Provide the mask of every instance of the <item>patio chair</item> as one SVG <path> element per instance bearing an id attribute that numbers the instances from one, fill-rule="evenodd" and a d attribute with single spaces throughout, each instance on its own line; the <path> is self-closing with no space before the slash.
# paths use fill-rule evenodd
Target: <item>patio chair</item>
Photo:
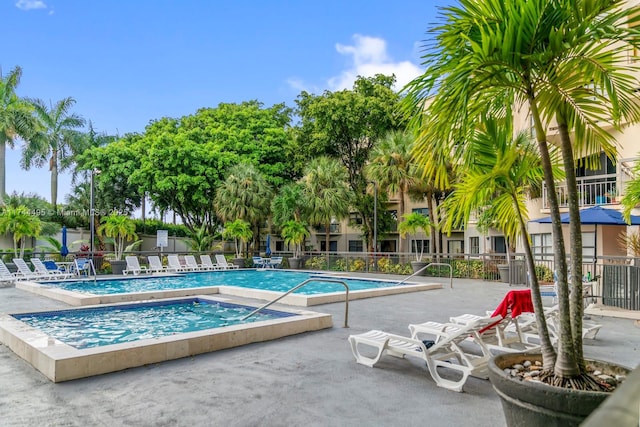
<path id="1" fill-rule="evenodd" d="M 54 269 L 48 269 L 44 262 L 38 258 L 31 258 L 30 262 L 31 262 L 34 267 L 34 271 L 39 274 L 45 277 L 49 276 L 52 279 L 65 279 L 69 278 L 74 275 L 58 268 Z"/>
<path id="2" fill-rule="evenodd" d="M 185 267 L 187 270 L 196 271 L 202 271 L 203 269 L 201 265 L 197 263 L 197 262 L 194 255 L 185 255 L 184 258 L 185 263 Z"/>
<path id="3" fill-rule="evenodd" d="M 123 274 L 126 275 L 131 272 L 134 275 L 138 275 L 143 272 L 147 274 L 148 270 L 146 266 L 141 266 L 137 256 L 126 256 L 125 258 L 127 265 L 126 269 L 123 270 Z"/>
<path id="4" fill-rule="evenodd" d="M 11 283 L 13 283 L 18 279 L 15 273 L 12 273 L 8 268 L 4 262 L 0 259 L 0 282 Z"/>
<path id="5" fill-rule="evenodd" d="M 275 269 L 280 267 L 282 263 L 283 259 L 283 257 L 271 257 L 269 263 L 269 267 Z"/>
<path id="6" fill-rule="evenodd" d="M 258 256 L 254 256 L 253 259 L 253 263 L 254 267 L 263 269 L 268 267 L 268 260 Z"/>
<path id="7" fill-rule="evenodd" d="M 205 270 L 212 270 L 210 271 L 222 269 L 221 268 L 221 267 L 216 264 L 213 263 L 211 257 L 208 255 L 200 255 L 201 267 Z"/>
<path id="8" fill-rule="evenodd" d="M 163 265 L 161 260 L 159 256 L 155 255 L 152 255 L 147 257 L 149 266 L 148 269 L 151 273 L 158 272 L 165 272 L 167 271 L 167 267 Z"/>
<path id="9" fill-rule="evenodd" d="M 178 255 L 168 255 L 167 258 L 168 265 L 167 267 L 167 271 L 180 272 L 184 272 L 188 270 L 180 263 L 180 261 Z"/>
<path id="10" fill-rule="evenodd" d="M 16 266 L 18 270 L 16 276 L 20 279 L 41 279 L 44 277 L 48 277 L 36 272 L 32 271 L 26 263 L 22 258 L 13 258 L 13 262 Z"/>
<path id="11" fill-rule="evenodd" d="M 217 265 L 221 267 L 220 268 L 224 270 L 231 269 L 236 269 L 240 268 L 238 266 L 234 264 L 228 263 L 224 255 L 220 254 L 216 254 L 215 256 Z"/>
<path id="12" fill-rule="evenodd" d="M 460 392 L 470 375 L 486 379 L 488 375 L 488 362 L 492 355 L 479 339 L 478 343 L 482 350 L 480 355 L 465 351 L 459 344 L 470 336 L 478 336 L 479 330 L 500 319 L 496 318 L 487 318 L 465 325 L 459 325 L 447 323 L 427 322 L 419 325 L 419 329 L 412 325 L 408 325 L 413 337 L 406 337 L 375 330 L 357 335 L 350 335 L 349 340 L 353 354 L 357 362 L 372 368 L 380 359 L 385 354 L 398 357 L 412 356 L 425 361 L 430 374 L 438 386 Z M 460 379 L 455 380 L 449 375 L 444 379 L 437 370 L 443 368 L 455 372 Z M 367 356 L 360 351 L 362 346 L 373 348 L 375 355 Z M 428 334 L 432 339 L 424 340 L 418 338 L 419 334 Z"/>
<path id="13" fill-rule="evenodd" d="M 87 258 L 75 258 L 73 263 L 71 266 L 71 272 L 78 276 L 87 276 L 91 275 L 96 276 L 95 268 L 91 259 Z"/>

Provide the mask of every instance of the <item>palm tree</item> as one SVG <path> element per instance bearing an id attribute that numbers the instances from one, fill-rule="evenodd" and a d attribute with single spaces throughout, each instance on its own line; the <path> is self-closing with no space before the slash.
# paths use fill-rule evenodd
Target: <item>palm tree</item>
<path id="1" fill-rule="evenodd" d="M 478 129 L 468 141 L 464 159 L 460 166 L 463 170 L 454 190 L 444 202 L 443 208 L 447 213 L 447 219 L 444 225 L 445 231 L 455 230 L 468 224 L 473 213 L 480 212 L 478 223 L 485 222 L 503 231 L 508 240 L 513 241 L 522 236 L 528 270 L 535 273 L 535 265 L 527 231 L 528 213 L 526 207 L 527 193 L 537 188 L 544 177 L 544 172 L 538 150 L 528 131 L 520 132 L 512 139 L 512 118 L 509 113 L 506 118 L 499 119 L 490 117 L 478 125 Z M 546 327 L 546 319 L 542 316 L 541 321 L 545 326 L 541 331 L 541 345 L 545 353 L 555 354 Z M 538 277 L 534 274 L 530 274 L 530 284 L 533 290 L 539 290 Z M 562 173 L 557 166 L 557 156 L 553 156 L 556 178 L 562 178 Z M 540 307 L 535 307 L 536 311 L 544 309 Z"/>
<path id="2" fill-rule="evenodd" d="M 370 162 L 364 170 L 368 178 L 378 183 L 382 189 L 387 191 L 392 194 L 397 193 L 399 197 L 399 208 L 398 217 L 401 218 L 405 215 L 405 198 L 409 190 L 416 182 L 416 168 L 412 161 L 412 150 L 415 139 L 411 134 L 406 131 L 404 132 L 396 131 L 388 134 L 374 146 L 370 158 Z M 399 245 L 399 251 L 402 252 L 406 250 L 403 238 L 401 234 Z"/>
<path id="3" fill-rule="evenodd" d="M 554 244 L 555 265 L 558 276 L 559 315 L 561 328 L 557 359 L 554 364 L 552 354 L 543 351 L 545 369 L 553 365 L 554 375 L 547 380 L 559 385 L 570 379 L 584 378 L 584 361 L 582 345 L 582 244 L 573 149 L 590 154 L 603 150 L 612 158 L 615 154 L 613 138 L 603 126 L 612 124 L 614 128 L 638 120 L 638 106 L 635 100 L 638 83 L 633 74 L 638 66 L 627 61 L 628 52 L 638 43 L 634 31 L 626 24 L 640 16 L 638 6 L 626 7 L 624 0 L 534 0 L 505 2 L 501 0 L 460 0 L 459 7 L 443 8 L 443 23 L 432 29 L 436 40 L 423 57 L 427 72 L 409 84 L 406 105 L 413 114 L 413 124 L 423 129 L 417 150 L 436 145 L 439 152 L 460 153 L 466 148 L 465 139 L 487 109 L 504 108 L 498 103 L 512 99 L 516 105 L 525 105 L 529 109 L 548 189 Z M 570 298 L 565 248 L 551 158 L 546 137 L 552 120 L 557 124 L 569 198 L 572 284 L 573 291 Z M 540 292 L 532 292 L 535 307 L 541 304 Z"/>
<path id="4" fill-rule="evenodd" d="M 186 243 L 190 250 L 200 252 L 210 251 L 212 247 L 215 240 L 215 236 L 210 234 L 206 225 L 203 223 L 198 229 L 191 231 L 187 232 L 188 239 Z"/>
<path id="5" fill-rule="evenodd" d="M 428 236 L 430 231 L 431 223 L 429 218 L 417 212 L 412 212 L 403 216 L 404 219 L 398 224 L 398 229 L 401 236 L 405 237 L 408 235 L 416 235 L 421 230 Z M 424 253 L 424 241 L 422 241 L 419 254 L 416 246 L 416 262 L 422 262 L 422 258 Z"/>
<path id="6" fill-rule="evenodd" d="M 300 221 L 305 214 L 307 209 L 305 200 L 303 194 L 303 185 L 297 182 L 287 184 L 280 188 L 279 193 L 272 199 L 271 206 L 272 220 L 276 225 L 280 226 L 287 221 L 292 220 Z"/>
<path id="7" fill-rule="evenodd" d="M 122 260 L 123 253 L 126 251 L 124 244 L 129 240 L 137 239 L 136 228 L 135 222 L 130 218 L 123 215 L 119 215 L 114 213 L 104 217 L 101 219 L 102 225 L 97 230 L 98 234 L 107 236 L 114 239 L 114 244 L 115 260 Z"/>
<path id="8" fill-rule="evenodd" d="M 253 233 L 251 229 L 251 224 L 241 219 L 236 219 L 235 221 L 224 223 L 224 229 L 222 234 L 224 239 L 230 239 L 234 240 L 235 248 L 235 255 L 236 259 L 242 258 L 242 249 L 239 243 L 241 242 L 245 243 L 251 240 Z"/>
<path id="9" fill-rule="evenodd" d="M 35 126 L 35 122 L 31 115 L 31 108 L 27 101 L 17 96 L 15 92 L 18 85 L 22 74 L 22 69 L 17 66 L 4 77 L 0 69 L 0 204 L 6 194 L 6 159 L 5 161 L 7 143 L 12 148 L 17 136 L 27 141 L 34 132 Z"/>
<path id="10" fill-rule="evenodd" d="M 307 237 L 308 238 L 310 234 L 305 223 L 299 221 L 291 220 L 283 223 L 281 235 L 286 245 L 293 244 L 294 248 L 293 259 L 299 259 L 302 255 L 302 245 Z"/>
<path id="11" fill-rule="evenodd" d="M 72 161 L 72 154 L 77 153 L 77 146 L 81 144 L 82 135 L 75 130 L 85 125 L 84 119 L 78 115 L 69 111 L 75 104 L 74 98 L 68 97 L 59 101 L 54 105 L 47 106 L 41 99 L 32 100 L 35 115 L 40 127 L 29 143 L 25 145 L 23 152 L 22 165 L 27 170 L 32 166 L 41 167 L 48 161 L 51 177 L 51 203 L 55 210 L 57 205 L 58 179 L 59 170 L 63 170 L 70 166 Z"/>
<path id="12" fill-rule="evenodd" d="M 257 240 L 261 226 L 266 220 L 269 214 L 273 191 L 262 173 L 252 164 L 238 164 L 231 168 L 223 184 L 218 188 L 214 202 L 216 212 L 220 219 L 227 222 L 241 219 L 250 223 L 254 231 L 253 235 Z"/>
<path id="13" fill-rule="evenodd" d="M 38 237 L 42 228 L 42 224 L 39 218 L 29 213 L 29 209 L 25 206 L 12 207 L 8 205 L 0 216 L 0 233 L 5 234 L 9 233 L 13 234 L 14 252 L 15 257 L 23 258 L 26 240 L 23 237 Z M 20 252 L 18 255 L 18 242 L 20 242 Z"/>
<path id="14" fill-rule="evenodd" d="M 340 220 L 348 216 L 351 197 L 351 193 L 347 184 L 348 176 L 346 169 L 338 160 L 323 156 L 313 159 L 305 170 L 305 174 L 302 180 L 304 187 L 303 191 L 308 209 L 308 219 L 311 224 L 325 225 L 325 249 L 328 261 L 330 242 L 330 226 L 332 219 Z"/>

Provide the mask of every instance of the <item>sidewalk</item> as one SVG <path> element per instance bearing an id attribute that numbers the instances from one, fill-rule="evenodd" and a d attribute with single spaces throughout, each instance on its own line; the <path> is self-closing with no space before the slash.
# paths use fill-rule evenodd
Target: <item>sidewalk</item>
<path id="1" fill-rule="evenodd" d="M 334 328 L 246 346 L 55 385 L 4 346 L 0 346 L 0 403 L 3 426 L 63 425 L 68 426 L 117 426 L 124 425 L 147 426 L 299 426 L 416 426 L 433 425 L 456 426 L 505 426 L 501 405 L 488 380 L 469 378 L 464 393 L 456 393 L 437 387 L 422 364 L 417 361 L 385 357 L 374 369 L 356 364 L 347 341 L 347 336 L 376 328 L 408 336 L 407 324 L 430 320 L 445 321 L 452 315 L 467 313 L 481 314 L 496 307 L 508 290 L 522 288 L 501 283 L 456 279 L 452 290 L 447 279 L 423 278 L 423 282 L 443 282 L 444 289 L 351 301 L 349 305 L 349 328 L 342 328 L 344 317 L 344 302 L 310 307 L 314 311 L 332 313 Z M 603 326 L 596 340 L 585 341 L 585 356 L 607 360 L 634 367 L 640 362 L 640 330 L 633 320 L 591 315 Z M 65 308 L 64 304 L 11 288 L 0 288 L 0 312 L 29 311 Z"/>

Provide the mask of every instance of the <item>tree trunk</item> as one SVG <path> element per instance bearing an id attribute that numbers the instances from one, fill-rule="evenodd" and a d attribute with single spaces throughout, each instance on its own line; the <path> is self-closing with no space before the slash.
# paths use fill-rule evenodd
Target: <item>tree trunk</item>
<path id="1" fill-rule="evenodd" d="M 329 221 L 325 223 L 325 248 L 326 256 L 327 268 L 329 268 L 329 262 L 330 242 L 330 235 L 329 231 L 330 227 L 330 223 Z"/>
<path id="2" fill-rule="evenodd" d="M 57 202 L 58 180 L 58 168 L 57 159 L 58 151 L 53 149 L 52 154 L 50 160 L 51 182 L 51 203 L 54 211 L 58 210 L 57 209 Z"/>
<path id="3" fill-rule="evenodd" d="M 0 143 L 0 205 L 4 205 L 4 199 L 6 195 L 6 141 L 2 140 Z"/>
<path id="4" fill-rule="evenodd" d="M 404 216 L 406 207 L 405 202 L 405 192 L 403 187 L 400 188 L 399 195 L 400 201 L 399 205 L 398 220 L 402 220 L 403 216 Z M 406 239 L 401 236 L 400 234 L 399 239 L 399 245 L 398 252 L 406 252 L 407 248 L 406 247 Z"/>

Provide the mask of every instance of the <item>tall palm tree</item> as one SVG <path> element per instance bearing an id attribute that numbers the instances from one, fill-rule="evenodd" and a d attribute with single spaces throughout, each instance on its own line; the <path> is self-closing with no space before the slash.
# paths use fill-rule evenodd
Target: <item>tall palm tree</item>
<path id="1" fill-rule="evenodd" d="M 305 170 L 302 180 L 304 187 L 303 192 L 308 206 L 308 220 L 312 224 L 325 226 L 325 250 L 328 258 L 330 246 L 330 226 L 332 219 L 341 220 L 349 215 L 351 192 L 348 186 L 348 174 L 346 169 L 338 160 L 323 156 L 313 159 Z"/>
<path id="2" fill-rule="evenodd" d="M 462 153 L 466 147 L 465 140 L 481 116 L 489 109 L 504 108 L 499 103 L 509 100 L 529 108 L 548 189 L 554 244 L 555 264 L 558 275 L 559 314 L 561 327 L 557 361 L 552 363 L 552 354 L 543 351 L 544 367 L 554 365 L 555 380 L 562 384 L 566 379 L 580 377 L 584 370 L 582 343 L 582 245 L 573 150 L 590 154 L 603 150 L 612 158 L 615 154 L 615 147 L 605 125 L 619 126 L 638 120 L 636 63 L 627 61 L 628 54 L 638 43 L 638 38 L 628 24 L 640 19 L 639 6 L 628 7 L 624 0 L 532 0 L 522 1 L 486 0 L 460 0 L 457 7 L 443 8 L 442 23 L 433 28 L 435 42 L 423 57 L 427 71 L 408 86 L 407 106 L 414 116 L 413 123 L 423 129 L 418 151 L 435 144 L 441 152 Z M 552 120 L 558 125 L 561 151 L 569 195 L 572 285 L 573 292 L 569 295 L 566 255 L 549 146 L 546 137 Z M 539 292 L 532 292 L 535 306 L 542 304 Z"/>
<path id="3" fill-rule="evenodd" d="M 75 103 L 74 98 L 68 97 L 59 101 L 54 105 L 47 106 L 41 99 L 32 100 L 35 115 L 39 123 L 40 128 L 29 143 L 24 146 L 22 161 L 23 167 L 28 170 L 32 165 L 42 167 L 48 160 L 49 168 L 51 172 L 51 203 L 55 210 L 57 205 L 58 181 L 59 170 L 63 170 L 70 166 L 72 160 L 71 156 L 76 150 L 76 146 L 82 139 L 80 134 L 75 131 L 86 123 L 82 117 L 69 111 Z"/>
<path id="4" fill-rule="evenodd" d="M 281 187 L 278 193 L 273 199 L 271 203 L 271 210 L 273 222 L 279 226 L 290 220 L 300 221 L 306 213 L 306 202 L 303 195 L 303 187 L 301 183 L 297 182 L 292 182 Z"/>
<path id="5" fill-rule="evenodd" d="M 259 239 L 259 233 L 261 226 L 266 220 L 269 214 L 271 200 L 273 196 L 273 190 L 261 172 L 253 164 L 237 164 L 230 169 L 224 183 L 218 188 L 214 202 L 216 212 L 222 221 L 227 222 L 241 219 L 251 224 L 254 231 L 253 236 L 255 240 Z"/>
<path id="6" fill-rule="evenodd" d="M 11 233 L 13 235 L 14 251 L 15 257 L 24 257 L 25 237 L 38 237 L 42 228 L 42 223 L 38 217 L 30 214 L 29 209 L 25 206 L 12 207 L 8 205 L 0 215 L 0 233 L 5 234 Z M 18 244 L 20 241 L 20 252 L 18 255 Z"/>
<path id="7" fill-rule="evenodd" d="M 405 213 L 405 198 L 410 188 L 417 181 L 416 168 L 412 160 L 412 151 L 415 138 L 408 132 L 395 131 L 388 134 L 375 145 L 370 156 L 370 163 L 365 167 L 365 172 L 368 178 L 378 183 L 382 189 L 392 194 L 397 193 L 399 198 L 399 207 L 398 218 L 403 218 Z M 401 234 L 399 245 L 399 252 L 406 252 L 405 240 Z"/>
<path id="8" fill-rule="evenodd" d="M 16 136 L 28 141 L 34 130 L 36 124 L 31 115 L 31 109 L 27 101 L 17 96 L 15 92 L 20 80 L 22 73 L 22 69 L 17 66 L 4 77 L 0 69 L 0 204 L 6 194 L 6 146 L 14 147 Z"/>
<path id="9" fill-rule="evenodd" d="M 443 208 L 447 213 L 444 229 L 448 231 L 457 229 L 468 224 L 472 214 L 480 212 L 482 217 L 488 218 L 491 225 L 502 230 L 509 241 L 514 241 L 521 235 L 524 248 L 527 265 L 530 272 L 535 272 L 535 264 L 528 236 L 527 227 L 528 214 L 526 206 L 527 193 L 537 188 L 544 177 L 544 172 L 538 150 L 528 131 L 522 131 L 513 138 L 511 114 L 501 119 L 489 117 L 478 125 L 478 129 L 471 137 L 468 142 L 464 160 L 459 165 L 463 170 L 453 192 L 447 198 L 443 204 Z M 556 355 L 545 326 L 541 331 L 541 345 L 545 353 Z M 540 289 L 536 274 L 530 274 L 530 282 L 532 289 Z M 557 165 L 554 169 L 557 178 L 561 178 L 562 174 Z M 557 156 L 555 156 L 554 166 L 558 164 Z M 543 316 L 540 321 L 546 324 L 546 320 Z M 535 310 L 544 310 L 541 305 Z M 550 360 L 556 360 L 554 355 Z M 551 369 L 552 365 L 546 368 Z"/>

